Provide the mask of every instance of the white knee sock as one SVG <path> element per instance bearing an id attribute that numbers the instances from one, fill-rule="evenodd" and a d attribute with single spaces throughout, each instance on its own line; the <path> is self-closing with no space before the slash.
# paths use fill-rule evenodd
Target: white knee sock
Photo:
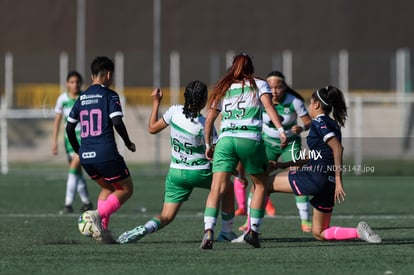
<path id="1" fill-rule="evenodd" d="M 215 228 L 217 218 L 209 216 L 205 216 L 204 218 L 205 230 L 214 230 L 214 226 Z"/>
<path id="2" fill-rule="evenodd" d="M 68 176 L 66 186 L 65 205 L 72 205 L 75 197 L 77 186 L 77 179 L 76 175 L 70 172 L 69 171 Z"/>
<path id="3" fill-rule="evenodd" d="M 160 221 L 159 220 L 150 219 L 152 220 L 147 221 L 144 226 L 146 228 L 146 232 L 149 234 L 154 232 L 158 230 Z M 157 222 L 158 221 L 158 224 Z"/>
<path id="4" fill-rule="evenodd" d="M 299 211 L 300 219 L 303 221 L 309 221 L 311 220 L 309 208 L 309 202 L 296 202 L 296 205 Z"/>
<path id="5" fill-rule="evenodd" d="M 83 176 L 78 174 L 77 176 L 76 174 L 77 182 L 77 191 L 83 204 L 89 204 L 90 202 L 89 194 L 88 191 L 86 183 L 86 181 L 83 177 Z"/>

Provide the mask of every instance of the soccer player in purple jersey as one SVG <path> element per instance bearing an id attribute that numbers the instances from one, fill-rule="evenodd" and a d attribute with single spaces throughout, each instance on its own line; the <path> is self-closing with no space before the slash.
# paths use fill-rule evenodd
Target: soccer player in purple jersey
<path id="1" fill-rule="evenodd" d="M 118 151 L 114 135 L 114 127 L 122 138 L 126 146 L 130 151 L 135 152 L 135 144 L 130 140 L 125 126 L 122 120 L 123 114 L 118 94 L 109 88 L 113 81 L 114 66 L 113 61 L 106 57 L 96 57 L 91 64 L 92 84 L 88 89 L 81 94 L 69 114 L 66 129 L 72 147 L 79 155 L 81 164 L 90 177 L 101 186 L 101 191 L 98 197 L 97 210 L 93 212 L 92 218 L 98 233 L 93 234 L 92 238 L 106 242 L 113 242 L 112 238 L 108 232 L 109 217 L 122 206 L 131 196 L 133 192 L 133 183 L 129 171 L 123 158 Z M 75 133 L 75 127 L 78 121 L 81 125 L 81 146 L 77 141 Z"/>
<path id="2" fill-rule="evenodd" d="M 343 94 L 340 90 L 332 86 L 318 89 L 312 94 L 309 107 L 309 111 L 312 121 L 307 138 L 307 142 L 309 149 L 307 156 L 310 160 L 300 159 L 296 159 L 288 163 L 281 163 L 271 162 L 274 168 L 283 168 L 298 164 L 300 162 L 307 162 L 306 165 L 292 171 L 281 172 L 274 177 L 273 182 L 269 184 L 269 193 L 276 192 L 293 193 L 296 195 L 311 195 L 314 197 L 309 201 L 314 208 L 312 226 L 312 233 L 317 240 L 337 240 L 360 239 L 372 243 L 380 243 L 381 239 L 379 235 L 373 232 L 366 222 L 360 222 L 356 228 L 347 228 L 330 225 L 331 217 L 335 202 L 339 203 L 345 199 L 346 194 L 344 190 L 342 181 L 343 149 L 341 142 L 341 131 L 340 127 L 344 125 L 347 114 L 347 109 Z M 333 119 L 329 116 L 332 112 Z"/>

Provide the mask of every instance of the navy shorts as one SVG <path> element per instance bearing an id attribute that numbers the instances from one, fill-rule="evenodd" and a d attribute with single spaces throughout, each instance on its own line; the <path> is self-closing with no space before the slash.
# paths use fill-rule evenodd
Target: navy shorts
<path id="1" fill-rule="evenodd" d="M 329 213 L 333 211 L 334 204 L 335 186 L 335 178 L 334 174 L 330 173 L 317 172 L 313 171 L 307 171 L 305 166 L 305 168 L 300 168 L 296 171 L 289 171 L 289 182 L 295 195 L 310 195 L 314 197 L 310 201 L 311 205 L 316 209 L 322 212 Z"/>
<path id="2" fill-rule="evenodd" d="M 113 184 L 118 182 L 130 176 L 130 173 L 123 158 L 121 156 L 119 159 L 105 162 L 95 163 L 90 163 L 82 164 L 82 166 L 91 179 L 95 180 L 102 177 L 105 183 L 109 184 Z"/>

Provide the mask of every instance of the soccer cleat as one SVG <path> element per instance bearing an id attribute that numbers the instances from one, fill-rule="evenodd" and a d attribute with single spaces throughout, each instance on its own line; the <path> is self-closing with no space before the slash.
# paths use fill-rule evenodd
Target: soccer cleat
<path id="1" fill-rule="evenodd" d="M 308 221 L 304 220 L 302 220 L 301 223 L 301 228 L 303 232 L 308 233 L 312 231 L 312 223 Z"/>
<path id="2" fill-rule="evenodd" d="M 89 210 L 91 211 L 88 211 L 91 219 L 92 225 L 93 223 L 92 229 L 93 233 L 92 234 L 92 238 L 98 241 L 102 241 L 102 238 L 104 234 L 104 230 L 102 226 L 101 219 L 101 218 L 97 210 L 92 210 L 94 211 Z"/>
<path id="3" fill-rule="evenodd" d="M 269 198 L 266 204 L 265 210 L 267 215 L 270 216 L 275 216 L 276 214 L 276 209 L 273 204 L 271 200 L 269 199 L 271 198 Z"/>
<path id="4" fill-rule="evenodd" d="M 234 232 L 233 231 L 229 232 L 225 232 L 221 231 L 218 236 L 217 241 L 222 242 L 230 242 L 235 239 L 237 238 L 237 234 Z"/>
<path id="5" fill-rule="evenodd" d="M 60 211 L 60 214 L 69 214 L 74 212 L 73 209 L 74 208 L 70 205 L 65 205 L 65 208 L 64 206 L 63 210 Z"/>
<path id="6" fill-rule="evenodd" d="M 246 231 L 239 236 L 231 241 L 231 243 L 245 243 L 244 237 L 247 233 L 249 231 Z"/>
<path id="7" fill-rule="evenodd" d="M 123 244 L 136 242 L 137 241 L 144 237 L 147 233 L 146 228 L 143 226 L 141 225 L 129 231 L 127 231 L 123 233 L 118 237 L 117 242 Z"/>
<path id="8" fill-rule="evenodd" d="M 241 208 L 237 208 L 239 209 L 235 210 L 235 216 L 246 216 L 247 214 L 246 209 Z"/>
<path id="9" fill-rule="evenodd" d="M 366 222 L 359 222 L 357 228 L 357 232 L 361 240 L 363 240 L 370 243 L 381 243 L 382 241 L 379 235 L 374 232 Z"/>
<path id="10" fill-rule="evenodd" d="M 214 234 L 212 230 L 206 230 L 203 237 L 202 241 L 200 245 L 200 249 L 212 249 L 213 247 Z"/>
<path id="11" fill-rule="evenodd" d="M 256 248 L 260 248 L 259 235 L 258 233 L 250 229 L 244 236 L 244 241 L 249 244 Z"/>
<path id="12" fill-rule="evenodd" d="M 93 207 L 92 203 L 88 203 L 90 204 L 83 204 L 83 205 L 80 210 L 81 212 L 82 213 L 86 211 L 94 209 L 93 208 Z"/>

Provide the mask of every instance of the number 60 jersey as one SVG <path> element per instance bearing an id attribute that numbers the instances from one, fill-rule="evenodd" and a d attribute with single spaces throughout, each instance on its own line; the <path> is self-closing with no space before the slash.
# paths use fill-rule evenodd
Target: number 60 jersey
<path id="1" fill-rule="evenodd" d="M 91 86 L 79 96 L 68 117 L 68 122 L 76 123 L 80 121 L 81 129 L 81 142 L 79 154 L 82 163 L 91 163 L 104 162 L 120 158 L 114 136 L 112 118 L 119 116 L 123 116 L 122 108 L 118 94 L 114 91 L 102 85 L 97 84 Z"/>

